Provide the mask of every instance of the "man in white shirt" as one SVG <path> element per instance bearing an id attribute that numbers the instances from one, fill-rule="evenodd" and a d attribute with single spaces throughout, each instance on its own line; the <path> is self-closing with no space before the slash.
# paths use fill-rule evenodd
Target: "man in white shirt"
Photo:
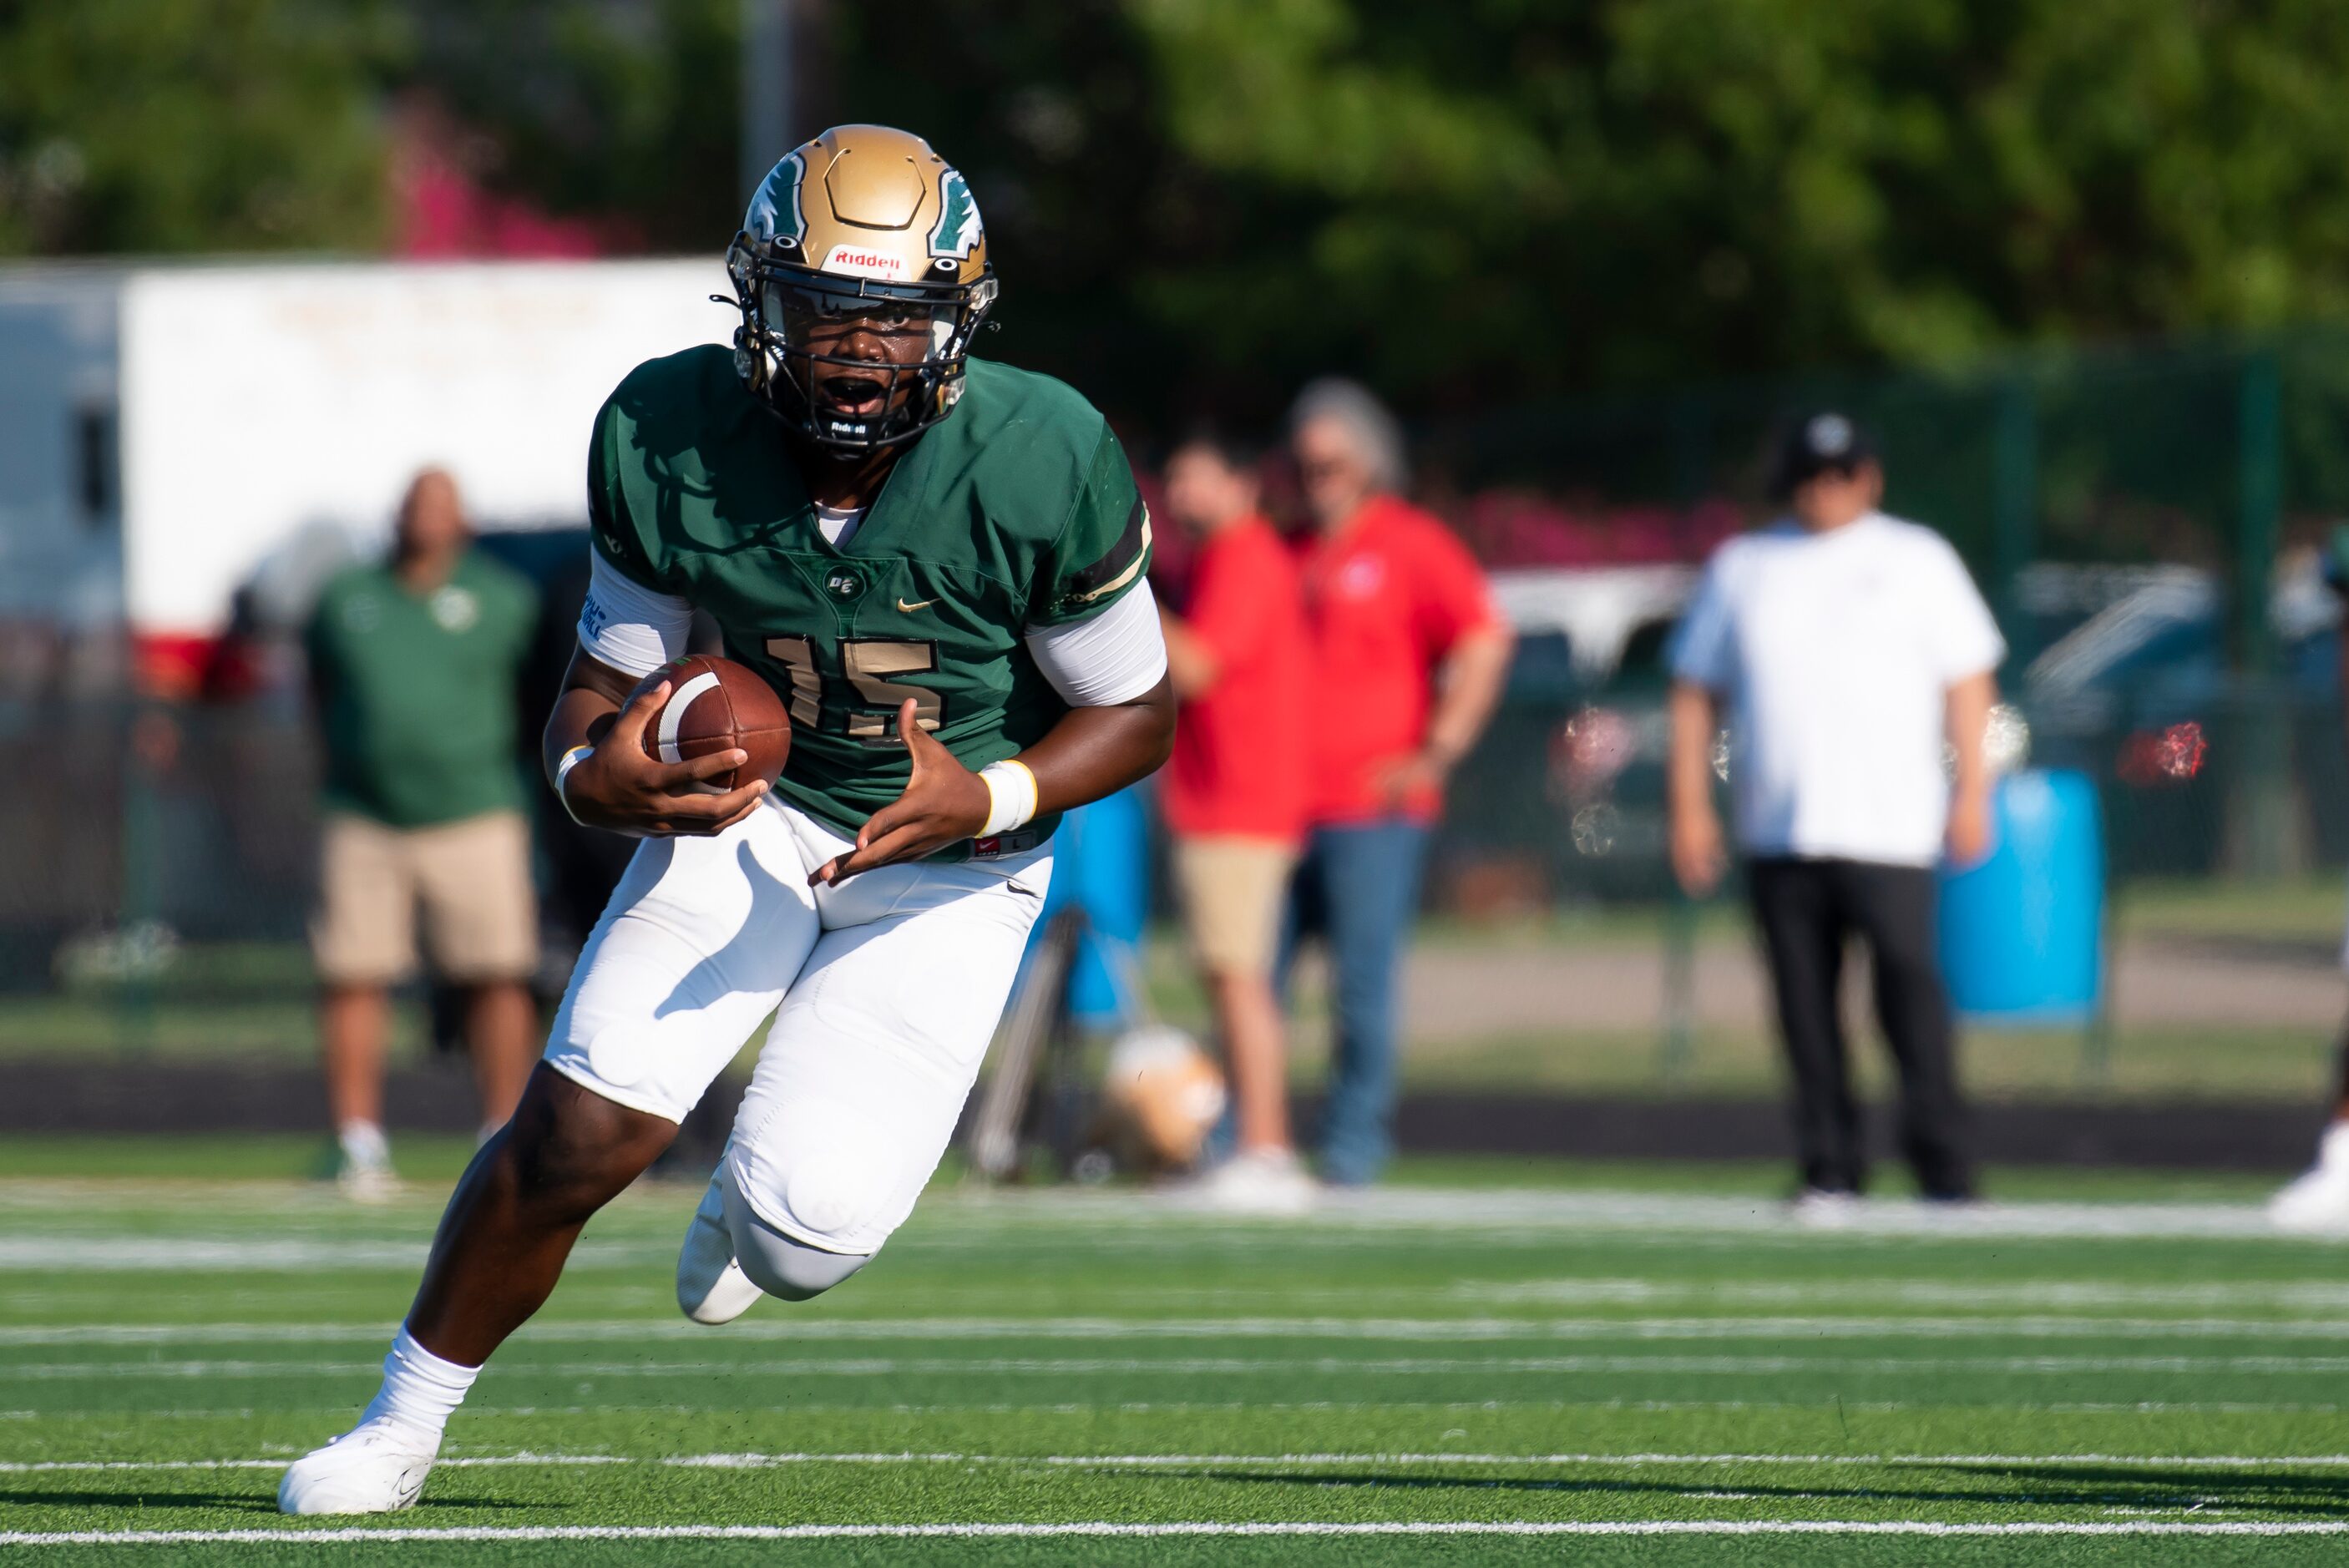
<path id="1" fill-rule="evenodd" d="M 2278 1192 L 2269 1204 L 2269 1218 L 2278 1228 L 2297 1233 L 2333 1234 L 2349 1233 L 2349 1027 L 2344 1027 L 2336 1045 L 2333 1107 L 2312 1168 Z M 2349 524 L 2335 527 L 2323 557 L 2323 581 L 2349 614 Z M 2335 637 L 2344 730 L 2349 732 L 2349 622 Z M 2344 969 L 2349 971 L 2349 939 L 2345 939 L 2341 959 Z"/>
<path id="2" fill-rule="evenodd" d="M 1932 531 L 1878 511 L 1884 478 L 1868 439 L 1848 418 L 1826 412 L 1799 422 L 1777 456 L 1772 496 L 1789 514 L 1775 526 L 1729 541 L 1715 553 L 1673 643 L 1669 798 L 1671 861 L 1683 888 L 1700 897 L 1718 885 L 1727 861 L 1713 794 L 1715 739 L 1726 707 L 1736 830 L 1772 980 L 1792 1078 L 1804 1207 L 1830 1213 L 1859 1193 L 1866 1176 L 1837 999 L 1845 946 L 1856 934 L 1869 946 L 1877 1013 L 1902 1078 L 1902 1146 L 1927 1199 L 1965 1201 L 1974 1190 L 1952 1060 L 1952 1023 L 1937 959 L 1935 863 L 1945 854 L 1962 865 L 1988 851 L 1990 811 L 1982 737 L 2005 645 L 1956 552 Z M 1955 759 L 1953 779 L 1944 772 L 1945 742 Z"/>

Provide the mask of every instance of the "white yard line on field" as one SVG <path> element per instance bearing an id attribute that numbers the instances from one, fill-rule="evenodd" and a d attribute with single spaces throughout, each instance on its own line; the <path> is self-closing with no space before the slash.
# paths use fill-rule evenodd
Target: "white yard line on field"
<path id="1" fill-rule="evenodd" d="M 1353 1411 L 1478 1413 L 1534 1410 L 1553 1412 L 1630 1410 L 1652 1413 L 1789 1411 L 1816 1414 L 1816 1399 L 1731 1398 L 1689 1399 L 1610 1398 L 1600 1399 L 1551 1398 L 1529 1399 L 1190 1400 L 914 1402 L 830 1402 L 796 1398 L 779 1404 L 730 1398 L 721 1404 L 637 1402 L 465 1406 L 471 1416 L 554 1420 L 593 1416 L 786 1415 L 800 1418 L 833 1415 L 868 1415 L 877 1410 L 898 1416 L 1089 1415 L 1101 1413 L 1177 1415 Z M 2340 1415 L 2348 1408 L 2338 1402 L 2240 1400 L 2065 1400 L 2031 1403 L 2030 1411 L 2043 1414 Z M 141 1421 L 250 1421 L 262 1412 L 254 1407 L 212 1408 L 132 1406 Z M 347 1418 L 352 1406 L 339 1402 L 317 1405 L 271 1405 L 269 1415 Z M 1893 1414 L 1915 1408 L 1904 1401 L 1845 1399 L 1847 1411 Z M 55 1420 L 56 1410 L 0 1411 L 0 1420 Z M 125 1409 L 114 1407 L 102 1414 L 119 1418 Z"/>
<path id="2" fill-rule="evenodd" d="M 1958 1211 L 1902 1201 L 1863 1200 L 1835 1232 L 1807 1231 L 1781 1200 L 1597 1190 L 1456 1189 L 1387 1187 L 1330 1193 L 1307 1217 L 1251 1222 L 1203 1213 L 1218 1230 L 1257 1231 L 1423 1226 L 1474 1232 L 1546 1228 L 1617 1232 L 1797 1233 L 1831 1240 L 1837 1234 L 1899 1234 L 1926 1239 L 2211 1236 L 2230 1239 L 2275 1236 L 2260 1205 L 2252 1203 L 1988 1203 Z M 1072 1191 L 968 1191 L 942 1195 L 932 1205 L 1064 1224 L 1092 1221 L 1121 1227 L 1184 1212 L 1181 1207 L 1149 1194 Z"/>
<path id="3" fill-rule="evenodd" d="M 1775 1237 L 1832 1244 L 1838 1236 L 1897 1235 L 1948 1241 L 2074 1237 L 2261 1239 L 2277 1237 L 2256 1203 L 1994 1203 L 1958 1212 L 1898 1201 L 1867 1201 L 1834 1233 L 1806 1231 L 1777 1200 L 1601 1191 L 1477 1190 L 1394 1187 L 1330 1195 L 1308 1216 L 1244 1219 L 1199 1212 L 1158 1195 L 1075 1191 L 936 1193 L 924 1204 L 926 1217 L 951 1217 L 952 1228 L 916 1227 L 903 1244 L 945 1251 L 1051 1236 L 1078 1238 L 1089 1245 L 1126 1242 L 1155 1247 L 1209 1233 L 1220 1247 L 1257 1242 L 1278 1247 L 1312 1235 L 1356 1240 L 1402 1230 L 1433 1230 L 1494 1240 L 1584 1232 L 1645 1237 L 1667 1233 Z M 394 1244 L 319 1240 L 193 1241 L 177 1266 L 217 1268 L 240 1247 L 251 1248 L 252 1266 L 296 1266 L 297 1249 Z M 273 1208 L 290 1220 L 336 1219 L 316 1194 L 282 1188 L 274 1205 L 264 1186 L 246 1212 L 266 1215 Z M 23 1237 L 29 1256 L 57 1257 L 57 1267 L 85 1268 L 116 1248 L 70 1252 L 85 1237 Z M 0 1206 L 52 1214 L 37 1183 L 0 1183 Z M 122 1203 L 123 1186 L 57 1189 L 55 1197 L 95 1207 Z M 172 1243 L 130 1236 L 119 1251 L 171 1260 Z M 216 1213 L 218 1201 L 207 1191 L 202 1202 Z"/>
<path id="4" fill-rule="evenodd" d="M 1458 1300 L 1528 1305 L 1535 1304 L 1650 1305 L 1659 1303 L 1789 1306 L 1884 1302 L 1929 1306 L 1999 1306 L 2035 1308 L 2188 1306 L 2239 1310 L 2253 1306 L 2340 1312 L 2349 1309 L 2349 1282 L 2329 1279 L 2246 1281 L 2189 1284 L 2162 1284 L 2051 1279 L 1981 1283 L 1916 1277 L 1838 1277 L 1830 1280 L 1691 1280 L 1631 1277 L 1571 1277 L 1524 1280 L 1464 1280 L 1442 1288 L 1441 1294 Z"/>
<path id="5" fill-rule="evenodd" d="M 192 1239 L 144 1236 L 115 1238 L 100 1245 L 85 1236 L 12 1236 L 0 1239 L 0 1270 L 48 1270 L 77 1276 L 114 1273 L 309 1272 L 350 1269 L 410 1270 L 423 1265 L 429 1246 L 422 1241 L 370 1241 L 346 1239 Z M 589 1270 L 666 1264 L 674 1258 L 674 1247 L 588 1243 L 576 1249 L 567 1266 Z"/>
<path id="6" fill-rule="evenodd" d="M 523 1345 L 580 1344 L 640 1340 L 688 1340 L 711 1346 L 752 1341 L 1312 1339 L 1447 1342 L 1596 1339 L 1704 1340 L 1736 1338 L 2217 1338 L 2349 1340 L 2349 1319 L 2170 1318 L 2131 1316 L 2019 1316 L 1984 1314 L 1930 1316 L 1812 1315 L 1658 1317 L 1491 1317 L 1439 1318 L 1287 1316 L 1168 1318 L 953 1316 L 855 1319 L 791 1316 L 738 1323 L 718 1331 L 678 1319 L 533 1324 L 519 1338 Z M 183 1325 L 21 1325 L 0 1326 L 0 1348 L 43 1346 L 274 1343 L 345 1344 L 388 1340 L 397 1325 L 223 1323 Z"/>
<path id="7" fill-rule="evenodd" d="M 2034 1537 L 2259 1537 L 2331 1536 L 2349 1533 L 2349 1522 L 1946 1522 L 1918 1521 L 1784 1521 L 1691 1520 L 1646 1522 L 1124 1522 L 729 1525 L 357 1527 L 153 1531 L 0 1532 L 0 1546 L 160 1545 L 388 1542 L 513 1542 L 577 1541 L 1073 1538 L 1771 1536 Z"/>
<path id="8" fill-rule="evenodd" d="M 1771 1356 L 1577 1355 L 1550 1357 L 912 1357 L 737 1359 L 678 1362 L 506 1362 L 499 1368 L 506 1380 L 524 1377 L 632 1379 L 649 1377 L 862 1377 L 900 1376 L 1241 1376 L 1274 1372 L 1356 1375 L 1687 1373 L 1764 1376 L 1807 1372 L 1998 1372 L 2050 1376 L 2133 1373 L 2301 1376 L 2349 1374 L 2349 1357 L 2186 1356 L 2081 1356 L 1879 1357 Z M 356 1361 L 183 1360 L 35 1364 L 0 1367 L 0 1383 L 296 1378 L 373 1376 L 379 1364 Z"/>
<path id="9" fill-rule="evenodd" d="M 509 1454 L 441 1458 L 438 1468 L 571 1468 L 657 1464 L 673 1468 L 738 1470 L 800 1466 L 990 1465 L 1143 1470 L 1207 1466 L 1340 1468 L 1371 1464 L 1508 1468 L 1678 1468 L 1761 1466 L 1853 1469 L 1963 1467 L 2092 1466 L 2139 1469 L 2290 1470 L 2349 1470 L 2349 1454 L 2288 1456 L 2219 1455 L 2135 1455 L 2105 1453 L 1844 1454 L 1742 1452 L 1689 1453 L 1298 1452 L 1273 1454 L 1011 1454 L 965 1452 L 748 1452 L 653 1457 L 599 1454 L 551 1454 L 526 1450 Z M 199 1471 L 283 1469 L 289 1457 L 200 1460 L 0 1461 L 0 1473 Z"/>

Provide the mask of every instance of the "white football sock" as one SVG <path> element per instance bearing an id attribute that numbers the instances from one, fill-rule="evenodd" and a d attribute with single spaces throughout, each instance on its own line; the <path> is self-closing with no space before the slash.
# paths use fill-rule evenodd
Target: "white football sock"
<path id="1" fill-rule="evenodd" d="M 460 1404 L 481 1369 L 447 1361 L 422 1347 L 403 1325 L 384 1361 L 384 1381 L 378 1393 L 363 1412 L 360 1426 L 378 1420 L 392 1420 L 421 1433 L 437 1446 L 450 1417 Z"/>
<path id="2" fill-rule="evenodd" d="M 2320 1139 L 2316 1162 L 2319 1168 L 2333 1171 L 2349 1171 L 2349 1119 L 2331 1122 Z"/>
<path id="3" fill-rule="evenodd" d="M 388 1166 L 389 1161 L 388 1142 L 383 1129 L 376 1122 L 356 1119 L 340 1123 L 336 1130 L 339 1145 L 346 1157 L 355 1165 L 370 1168 Z"/>

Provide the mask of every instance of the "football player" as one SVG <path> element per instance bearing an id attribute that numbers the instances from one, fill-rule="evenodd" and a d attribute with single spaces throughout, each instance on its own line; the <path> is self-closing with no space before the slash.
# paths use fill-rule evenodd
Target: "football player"
<path id="1" fill-rule="evenodd" d="M 1166 758 L 1174 717 L 1147 579 L 1151 529 L 1123 453 L 1098 412 L 1060 382 L 967 356 L 997 294 L 979 212 L 962 177 L 912 134 L 856 125 L 832 129 L 781 159 L 757 191 L 726 261 L 742 320 L 732 349 L 701 346 L 639 366 L 602 407 L 588 459 L 594 574 L 574 657 L 545 736 L 548 777 L 582 822 L 645 838 L 579 963 L 520 1108 L 460 1180 L 376 1398 L 352 1430 L 288 1469 L 278 1499 L 288 1513 L 377 1513 L 415 1501 L 452 1413 L 485 1360 L 545 1301 L 585 1222 L 641 1173 L 761 1020 L 775 1016 L 719 1169 L 688 1228 L 676 1274 L 679 1308 L 699 1324 L 726 1324 L 765 1295 L 804 1301 L 854 1274 L 904 1220 L 943 1152 L 1008 993 L 1049 877 L 1058 814 L 1137 781 Z M 710 794 L 699 784 L 744 760 L 739 750 L 672 766 L 647 759 L 641 735 L 667 689 L 631 690 L 681 649 L 695 609 L 715 617 L 730 656 L 760 671 L 789 699 L 793 748 L 781 781 Z"/>

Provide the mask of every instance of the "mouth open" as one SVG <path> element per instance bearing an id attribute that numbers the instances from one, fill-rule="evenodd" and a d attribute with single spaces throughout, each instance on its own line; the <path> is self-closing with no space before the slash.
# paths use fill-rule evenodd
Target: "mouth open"
<path id="1" fill-rule="evenodd" d="M 885 412 L 891 387 L 887 377 L 851 371 L 823 376 L 818 383 L 819 398 L 827 411 L 855 418 L 871 419 Z"/>

